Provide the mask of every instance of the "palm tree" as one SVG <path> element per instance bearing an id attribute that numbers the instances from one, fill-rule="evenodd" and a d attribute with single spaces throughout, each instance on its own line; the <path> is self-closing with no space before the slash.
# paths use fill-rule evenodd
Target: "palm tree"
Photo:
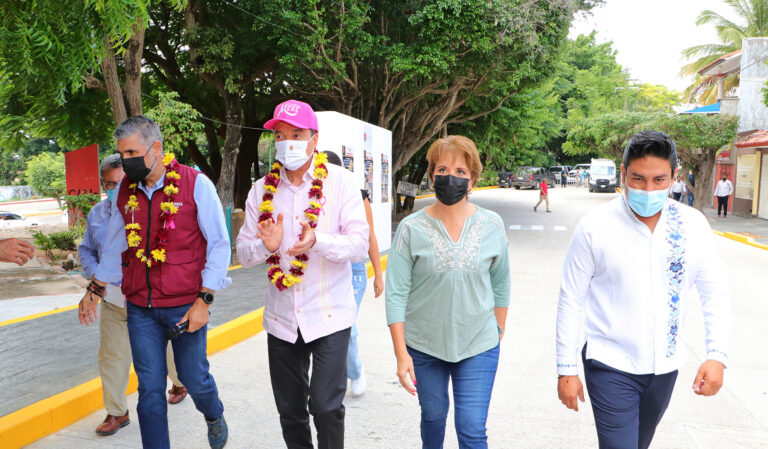
<path id="1" fill-rule="evenodd" d="M 742 49 L 742 39 L 753 37 L 768 36 L 768 0 L 723 0 L 724 4 L 730 7 L 738 18 L 738 23 L 730 20 L 715 11 L 709 10 L 702 11 L 696 21 L 696 25 L 714 25 L 721 43 L 715 44 L 707 44 L 694 46 L 683 50 L 683 56 L 688 60 L 699 57 L 694 61 L 682 67 L 680 76 L 694 76 L 694 82 L 686 89 L 685 94 L 688 99 L 695 100 L 702 104 L 708 104 L 717 100 L 716 77 L 698 75 L 699 71 L 718 59 L 732 52 Z M 739 84 L 739 73 L 726 77 L 725 86 L 726 92 Z"/>

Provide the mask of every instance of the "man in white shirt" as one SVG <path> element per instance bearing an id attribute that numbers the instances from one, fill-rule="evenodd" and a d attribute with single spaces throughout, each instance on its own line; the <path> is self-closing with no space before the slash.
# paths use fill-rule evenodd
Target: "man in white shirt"
<path id="1" fill-rule="evenodd" d="M 727 174 L 723 172 L 721 179 L 717 184 L 714 193 L 717 198 L 718 204 L 718 219 L 721 215 L 721 209 L 723 214 L 723 218 L 727 218 L 728 206 L 728 201 L 730 196 L 734 190 L 733 186 L 730 180 L 727 179 Z"/>
<path id="2" fill-rule="evenodd" d="M 686 187 L 681 175 L 678 175 L 671 189 L 672 194 L 672 198 L 677 201 L 682 202 L 682 197 L 683 198 L 686 191 Z"/>
<path id="3" fill-rule="evenodd" d="M 318 140 L 318 121 L 310 105 L 293 99 L 278 105 L 265 128 L 274 130 L 277 162 L 267 176 L 257 181 L 247 199 L 245 221 L 237 239 L 238 261 L 246 267 L 268 262 L 268 269 L 263 275 L 269 277 L 271 285 L 267 289 L 263 323 L 268 335 L 268 353 L 271 382 L 285 442 L 288 449 L 309 449 L 313 447 L 308 415 L 313 414 L 319 449 L 344 449 L 344 411 L 343 401 L 346 391 L 346 363 L 351 327 L 356 320 L 357 304 L 354 297 L 350 262 L 365 259 L 368 250 L 369 230 L 359 189 L 351 173 L 341 167 L 325 163 L 326 156 L 315 152 Z M 309 378 L 310 355 L 312 359 L 312 378 Z"/>
<path id="4" fill-rule="evenodd" d="M 677 162 L 675 144 L 665 133 L 644 131 L 632 137 L 625 151 L 621 168 L 625 186 L 624 195 L 587 214 L 574 232 L 564 264 L 557 316 L 557 350 L 558 396 L 566 407 L 578 411 L 578 400 L 584 401 L 583 387 L 578 375 L 577 361 L 581 357 L 601 448 L 647 448 L 668 405 L 679 368 L 685 360 L 686 350 L 679 340 L 679 330 L 684 322 L 688 306 L 695 298 L 694 287 L 698 292 L 704 317 L 707 360 L 702 363 L 693 382 L 693 393 L 705 396 L 715 395 L 722 385 L 730 330 L 729 298 L 708 220 L 699 212 L 667 198 Z"/>

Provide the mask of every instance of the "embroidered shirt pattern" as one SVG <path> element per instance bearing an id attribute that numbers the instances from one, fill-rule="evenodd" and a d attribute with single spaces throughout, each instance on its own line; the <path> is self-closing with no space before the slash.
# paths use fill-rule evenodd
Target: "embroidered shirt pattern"
<path id="1" fill-rule="evenodd" d="M 476 271 L 476 259 L 483 234 L 485 230 L 485 221 L 480 217 L 473 222 L 467 224 L 466 234 L 457 244 L 450 240 L 449 237 L 436 226 L 427 217 L 422 217 L 417 221 L 419 225 L 423 226 L 429 239 L 433 253 L 435 270 L 438 271 L 447 271 L 453 269 L 467 271 Z"/>
<path id="2" fill-rule="evenodd" d="M 669 246 L 669 253 L 667 259 L 667 267 L 666 271 L 669 315 L 668 322 L 666 357 L 671 357 L 675 355 L 680 319 L 680 293 L 686 268 L 685 255 L 685 246 L 686 240 L 682 228 L 683 223 L 679 210 L 675 204 L 670 202 L 667 208 L 668 218 L 666 225 L 666 241 Z"/>

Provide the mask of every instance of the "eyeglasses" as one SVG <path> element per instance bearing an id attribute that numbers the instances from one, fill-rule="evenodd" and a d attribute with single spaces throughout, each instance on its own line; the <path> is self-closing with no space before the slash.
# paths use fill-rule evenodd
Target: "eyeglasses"
<path id="1" fill-rule="evenodd" d="M 111 190 L 116 188 L 118 184 L 117 182 L 109 182 L 103 181 L 103 185 L 106 190 Z"/>

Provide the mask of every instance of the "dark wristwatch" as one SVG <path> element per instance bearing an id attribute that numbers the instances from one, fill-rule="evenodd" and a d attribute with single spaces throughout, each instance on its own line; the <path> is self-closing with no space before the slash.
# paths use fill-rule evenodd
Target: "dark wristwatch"
<path id="1" fill-rule="evenodd" d="M 204 302 L 209 305 L 213 303 L 214 301 L 214 297 L 213 293 L 207 292 L 200 292 L 197 297 L 203 300 L 203 302 Z"/>

